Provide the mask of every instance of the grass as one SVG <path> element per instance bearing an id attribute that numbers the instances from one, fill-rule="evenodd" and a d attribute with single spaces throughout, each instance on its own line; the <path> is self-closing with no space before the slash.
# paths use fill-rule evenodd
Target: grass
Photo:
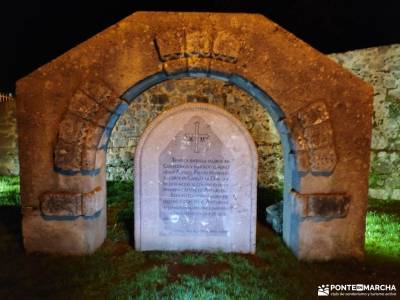
<path id="1" fill-rule="evenodd" d="M 0 205 L 3 206 L 15 206 L 19 205 L 20 200 L 19 193 L 19 177 L 17 176 L 0 176 Z"/>
<path id="2" fill-rule="evenodd" d="M 390 200 L 392 201 L 372 200 L 369 201 L 369 206 L 367 218 L 366 237 L 366 246 L 367 254 L 372 256 L 379 257 L 390 260 L 400 261 L 400 201 Z"/>
<path id="3" fill-rule="evenodd" d="M 328 263 L 311 263 L 299 262 L 284 245 L 280 237 L 276 235 L 260 221 L 257 228 L 257 255 L 214 253 L 174 252 L 137 252 L 131 247 L 132 227 L 132 182 L 108 182 L 108 236 L 103 246 L 94 255 L 83 257 L 65 257 L 36 254 L 25 255 L 22 247 L 20 223 L 18 181 L 18 177 L 0 177 L 0 299 L 179 299 L 307 299 L 315 297 L 317 285 L 331 283 L 388 283 L 395 284 L 400 275 L 400 202 L 371 199 L 367 219 L 366 242 L 366 258 L 364 262 L 351 261 Z M 259 195 L 273 199 L 279 199 L 279 192 L 260 191 Z M 259 204 L 264 207 L 270 203 L 266 199 L 260 199 Z"/>

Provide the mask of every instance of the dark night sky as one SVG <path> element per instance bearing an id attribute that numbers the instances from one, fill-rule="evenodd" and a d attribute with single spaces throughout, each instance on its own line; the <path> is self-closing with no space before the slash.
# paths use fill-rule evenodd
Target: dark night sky
<path id="1" fill-rule="evenodd" d="M 400 1 L 394 0 L 367 1 L 349 0 L 266 0 L 261 1 L 217 0 L 212 1 L 202 0 L 193 0 L 181 1 L 165 0 L 159 3 L 153 0 L 141 1 L 128 0 L 96 1 L 84 0 L 74 1 L 15 0 L 6 4 L 0 4 L 1 51 L 0 66 L 0 91 L 12 92 L 16 80 L 80 43 L 123 18 L 138 10 L 168 11 L 220 11 L 261 13 L 279 24 L 322 52 L 329 53 L 396 43 L 400 43 Z"/>

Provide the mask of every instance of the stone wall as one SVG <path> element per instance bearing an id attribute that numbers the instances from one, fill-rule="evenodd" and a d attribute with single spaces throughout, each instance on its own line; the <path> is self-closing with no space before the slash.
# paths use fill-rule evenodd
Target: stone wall
<path id="1" fill-rule="evenodd" d="M 147 125 L 160 113 L 178 105 L 189 102 L 204 102 L 219 106 L 225 109 L 242 121 L 248 129 L 257 145 L 259 158 L 259 185 L 278 188 L 283 179 L 282 170 L 283 166 L 282 153 L 278 135 L 271 119 L 263 107 L 250 96 L 235 86 L 221 81 L 207 78 L 189 78 L 167 81 L 155 86 L 140 95 L 118 121 L 114 129 L 109 145 L 107 156 L 107 173 L 108 179 L 133 179 L 133 157 L 137 142 Z"/>
<path id="2" fill-rule="evenodd" d="M 118 122 L 113 133 L 108 154 L 108 179 L 132 179 L 133 169 L 132 159 L 137 141 L 147 124 L 161 112 L 174 106 L 188 102 L 207 102 L 221 106 L 239 118 L 247 126 L 255 141 L 258 149 L 259 159 L 259 185 L 267 187 L 275 187 L 280 186 L 283 179 L 282 170 L 283 161 L 279 140 L 275 127 L 263 108 L 249 96 L 234 86 L 210 79 L 182 79 L 163 83 L 150 89 L 139 97 Z M 351 51 L 328 56 L 364 80 L 373 85 L 375 90 L 370 182 L 370 196 L 375 198 L 400 200 L 400 45 L 387 46 Z"/>
<path id="3" fill-rule="evenodd" d="M 374 86 L 374 107 L 371 162 L 369 195 L 374 198 L 400 200 L 400 44 L 394 45 L 372 48 L 330 55 L 330 57 L 361 78 Z"/>
<path id="4" fill-rule="evenodd" d="M 16 117 L 16 111 L 15 100 L 7 100 L 9 101 L 0 102 L 0 175 L 17 175 L 19 171 L 17 144 Z"/>

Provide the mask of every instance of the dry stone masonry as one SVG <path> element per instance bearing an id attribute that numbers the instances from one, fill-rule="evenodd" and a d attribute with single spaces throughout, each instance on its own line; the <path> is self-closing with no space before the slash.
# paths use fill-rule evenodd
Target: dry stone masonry
<path id="1" fill-rule="evenodd" d="M 286 244 L 300 260 L 327 260 L 349 257 L 363 258 L 364 252 L 365 217 L 367 208 L 373 90 L 369 85 L 277 25 L 261 15 L 204 13 L 152 13 L 140 12 L 130 16 L 30 74 L 17 82 L 17 116 L 18 122 L 24 245 L 27 250 L 65 254 L 89 254 L 102 244 L 106 231 L 106 152 L 115 123 L 140 94 L 161 82 L 190 77 L 200 77 L 220 80 L 236 86 L 247 93 L 267 111 L 276 126 L 282 144 L 284 164 L 284 178 L 283 237 Z M 203 118 L 187 138 L 196 140 L 205 134 Z M 250 168 L 246 161 L 243 168 Z"/>
<path id="2" fill-rule="evenodd" d="M 166 109 L 188 102 L 205 102 L 217 105 L 227 110 L 239 118 L 248 129 L 256 143 L 259 157 L 259 168 L 258 181 L 261 186 L 275 188 L 283 184 L 283 157 L 278 134 L 269 116 L 262 107 L 244 92 L 233 85 L 216 80 L 200 78 L 191 78 L 163 82 L 142 93 L 129 107 L 116 124 L 108 146 L 107 159 L 107 180 L 133 180 L 133 164 L 132 155 L 135 150 L 138 140 L 149 122 Z M 399 73 L 400 53 L 400 45 L 391 45 L 328 55 L 344 67 L 374 86 L 374 104 L 371 163 L 369 183 L 369 195 L 374 198 L 400 200 L 400 138 L 399 134 L 400 130 L 400 77 Z M 1 138 L 3 142 L 0 157 L 0 174 L 7 175 L 12 174 L 19 175 L 15 111 L 15 102 L 9 101 L 0 104 L 1 113 L 0 118 Z"/>
<path id="3" fill-rule="evenodd" d="M 134 164 L 132 159 L 138 140 L 149 123 L 160 113 L 173 107 L 186 103 L 208 103 L 216 105 L 226 110 L 237 117 L 249 130 L 257 146 L 259 165 L 258 181 L 261 186 L 272 188 L 277 188 L 283 184 L 283 159 L 279 136 L 271 118 L 262 106 L 246 93 L 234 85 L 218 80 L 206 78 L 182 78 L 184 79 L 166 81 L 155 86 L 146 91 L 135 100 L 117 122 L 109 143 L 107 155 L 107 180 L 132 180 Z"/>
<path id="4" fill-rule="evenodd" d="M 374 86 L 374 108 L 371 153 L 370 185 L 369 194 L 371 198 L 400 200 L 400 44 L 386 46 L 329 55 L 333 59 L 373 86 Z"/>
<path id="5" fill-rule="evenodd" d="M 275 188 L 281 185 L 283 180 L 283 157 L 281 148 L 279 144 L 279 136 L 269 116 L 261 106 L 245 93 L 234 86 L 215 80 L 199 78 L 192 78 L 166 82 L 155 86 L 142 94 L 128 109 L 117 123 L 110 141 L 107 158 L 107 179 L 112 180 L 132 180 L 133 168 L 132 156 L 138 140 L 147 124 L 156 116 L 166 109 L 187 102 L 205 102 L 218 105 L 234 114 L 246 125 L 256 143 L 259 157 L 259 176 L 258 181 L 261 186 Z M 328 56 L 362 79 L 370 83 L 374 88 L 374 104 L 371 163 L 369 183 L 370 183 L 369 195 L 374 198 L 400 200 L 400 74 L 400 45 L 392 45 L 329 55 Z"/>

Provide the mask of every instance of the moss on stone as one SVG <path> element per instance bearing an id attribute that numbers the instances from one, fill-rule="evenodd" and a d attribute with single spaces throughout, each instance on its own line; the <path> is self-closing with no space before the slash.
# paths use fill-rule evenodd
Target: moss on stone
<path id="1" fill-rule="evenodd" d="M 386 101 L 388 105 L 388 116 L 389 118 L 396 119 L 400 118 L 400 99 L 397 97 L 391 95 L 387 95 L 386 97 Z"/>

